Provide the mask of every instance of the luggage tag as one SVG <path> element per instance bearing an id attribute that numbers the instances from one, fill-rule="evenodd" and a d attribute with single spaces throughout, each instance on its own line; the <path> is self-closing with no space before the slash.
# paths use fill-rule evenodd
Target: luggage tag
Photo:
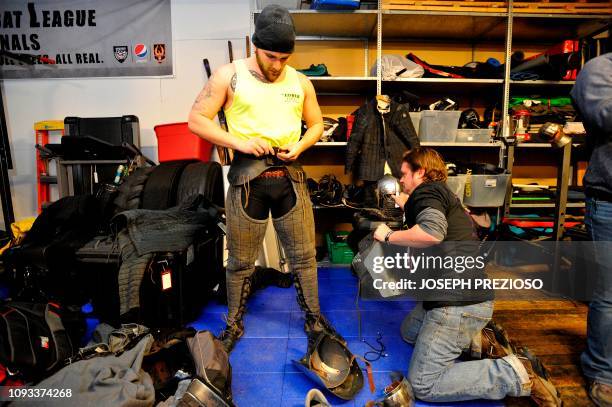
<path id="1" fill-rule="evenodd" d="M 162 291 L 166 291 L 172 288 L 172 273 L 171 275 L 172 270 L 168 267 L 168 263 L 167 260 L 162 260 L 164 261 L 160 262 L 162 265 L 161 279 L 162 287 Z"/>

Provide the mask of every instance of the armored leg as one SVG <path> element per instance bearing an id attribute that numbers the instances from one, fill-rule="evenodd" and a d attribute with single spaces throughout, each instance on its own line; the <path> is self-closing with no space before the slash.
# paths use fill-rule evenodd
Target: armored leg
<path id="1" fill-rule="evenodd" d="M 274 227 L 283 245 L 292 274 L 297 293 L 297 301 L 305 315 L 305 330 L 309 337 L 316 337 L 318 333 L 325 331 L 343 341 L 344 340 L 333 328 L 320 312 L 318 289 L 315 243 L 315 231 L 312 205 L 308 196 L 305 183 L 293 182 L 296 198 L 296 204 L 288 213 L 273 220 Z"/>
<path id="2" fill-rule="evenodd" d="M 227 242 L 229 254 L 226 272 L 228 307 L 227 328 L 218 336 L 228 352 L 232 349 L 235 343 L 242 335 L 244 331 L 242 319 L 246 310 L 246 305 L 251 289 L 251 276 L 254 271 L 254 264 L 262 244 L 267 224 L 267 219 L 262 220 L 254 219 L 248 216 L 243 207 L 241 192 L 242 186 L 231 186 L 228 192 L 226 202 Z"/>

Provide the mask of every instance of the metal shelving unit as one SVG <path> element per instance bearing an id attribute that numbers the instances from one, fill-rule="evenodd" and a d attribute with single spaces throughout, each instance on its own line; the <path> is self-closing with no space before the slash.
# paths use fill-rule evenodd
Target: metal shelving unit
<path id="1" fill-rule="evenodd" d="M 542 44 L 543 49 L 567 39 L 574 39 L 584 37 L 601 32 L 603 28 L 610 26 L 610 20 L 603 15 L 523 14 L 512 14 L 508 17 L 511 22 L 511 34 L 508 39 L 507 56 L 511 54 L 514 45 L 519 49 L 522 44 Z M 526 143 L 509 147 L 507 165 L 508 169 L 513 170 L 515 149 L 547 149 L 551 151 L 550 157 L 558 163 L 557 176 L 557 194 L 554 203 L 530 204 L 511 203 L 511 188 L 507 193 L 504 215 L 509 215 L 512 208 L 519 209 L 539 209 L 554 208 L 554 215 L 553 240 L 560 240 L 563 235 L 567 208 L 583 208 L 585 203 L 567 203 L 571 165 L 572 143 L 561 149 L 555 149 L 546 143 Z M 522 81 L 511 80 L 508 71 L 505 78 L 508 100 L 512 92 L 540 92 L 549 96 L 559 91 L 568 94 L 575 81 L 554 81 L 544 80 Z M 508 103 L 504 102 L 504 112 L 508 111 Z"/>
<path id="2" fill-rule="evenodd" d="M 582 38 L 600 32 L 610 26 L 610 19 L 604 15 L 546 14 L 517 14 L 513 12 L 512 0 L 508 2 L 509 11 L 496 13 L 468 12 L 383 10 L 379 0 L 377 10 L 335 11 L 291 10 L 299 40 L 362 40 L 364 44 L 364 77 L 326 77 L 310 78 L 319 95 L 370 95 L 394 87 L 442 93 L 480 95 L 484 92 L 503 91 L 503 135 L 508 136 L 509 120 L 508 109 L 511 91 L 551 93 L 558 89 L 567 94 L 574 81 L 516 81 L 510 80 L 510 57 L 514 45 L 529 44 L 542 44 L 542 49 L 569 38 Z M 503 79 L 437 79 L 423 78 L 382 81 L 380 66 L 384 41 L 408 41 L 436 44 L 440 42 L 470 44 L 497 42 L 504 51 L 506 68 Z M 507 147 L 502 143 L 421 143 L 425 146 L 445 148 L 497 148 L 499 152 L 499 163 L 512 170 L 516 148 L 552 148 L 547 144 L 522 144 Z M 563 150 L 558 178 L 559 191 L 557 203 L 553 205 L 555 209 L 555 237 L 561 237 L 565 214 L 571 152 L 571 145 Z M 368 77 L 368 61 L 369 43 L 376 39 L 377 77 Z M 345 147 L 346 143 L 316 143 L 317 148 Z M 503 213 L 508 214 L 511 207 L 518 208 L 520 204 L 510 204 L 508 195 Z M 252 14 L 252 24 L 260 12 L 256 10 Z M 570 203 L 567 207 L 576 207 Z"/>

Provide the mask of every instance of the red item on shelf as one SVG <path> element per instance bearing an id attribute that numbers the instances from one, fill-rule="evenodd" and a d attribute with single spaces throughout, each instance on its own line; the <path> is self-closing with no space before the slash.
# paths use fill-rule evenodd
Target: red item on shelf
<path id="1" fill-rule="evenodd" d="M 186 122 L 174 123 L 154 126 L 154 130 L 158 141 L 158 158 L 159 162 L 164 162 L 178 160 L 185 160 L 194 159 L 206 162 L 210 160 L 213 145 L 190 131 Z"/>
<path id="2" fill-rule="evenodd" d="M 351 133 L 354 122 L 355 116 L 351 115 L 347 115 L 346 117 L 347 123 L 347 141 L 350 137 Z"/>
<path id="3" fill-rule="evenodd" d="M 560 43 L 550 48 L 543 53 L 537 54 L 525 59 L 524 61 L 534 59 L 544 54 L 552 55 L 568 53 L 580 51 L 580 45 L 578 40 L 565 40 Z M 575 80 L 577 76 L 578 69 L 572 69 L 566 71 L 566 75 L 565 75 L 560 79 L 564 80 Z"/>

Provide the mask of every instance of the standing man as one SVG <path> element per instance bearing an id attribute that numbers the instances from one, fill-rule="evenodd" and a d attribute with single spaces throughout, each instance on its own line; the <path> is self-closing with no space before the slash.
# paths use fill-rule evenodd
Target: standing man
<path id="1" fill-rule="evenodd" d="M 341 338 L 320 313 L 315 252 L 315 234 L 312 207 L 306 187 L 304 170 L 295 161 L 302 153 L 318 141 L 324 129 L 321 111 L 311 82 L 286 63 L 294 50 L 295 32 L 291 16 L 285 8 L 273 4 L 264 8 L 258 18 L 252 40 L 256 50 L 253 56 L 222 66 L 213 74 L 193 105 L 189 118 L 189 127 L 196 134 L 214 144 L 232 149 L 236 152 L 228 174 L 230 186 L 226 200 L 227 236 L 229 255 L 227 270 L 228 315 L 226 328 L 219 337 L 228 353 L 244 332 L 243 317 L 251 286 L 251 277 L 256 259 L 263 241 L 269 214 L 273 216 L 273 224 L 287 255 L 293 276 L 299 305 L 305 313 L 305 330 L 309 337 L 324 331 Z M 228 132 L 223 130 L 212 120 L 223 106 L 228 124 Z M 307 130 L 300 140 L 302 118 L 306 122 Z"/>
<path id="2" fill-rule="evenodd" d="M 500 330 L 494 335 L 485 335 L 486 331 L 497 330 L 496 325 L 489 324 L 493 311 L 493 292 L 489 291 L 470 295 L 464 290 L 449 290 L 443 296 L 418 304 L 402 324 L 401 331 L 403 339 L 414 345 L 408 376 L 416 397 L 429 402 L 449 402 L 479 399 L 501 399 L 507 396 L 529 396 L 541 407 L 556 407 L 562 405 L 557 392 L 535 356 L 523 349 L 515 354 L 507 339 L 497 340 L 505 335 Z M 435 150 L 427 148 L 414 148 L 404 156 L 401 167 L 402 177 L 400 181 L 406 193 L 394 198 L 405 214 L 406 230 L 393 231 L 385 225 L 378 226 L 373 236 L 378 241 L 416 248 L 432 247 L 445 242 L 451 243 L 452 247 L 440 246 L 443 255 L 469 254 L 477 242 L 476 233 L 472 222 L 456 195 L 446 186 L 447 172 L 443 159 Z M 462 352 L 477 348 L 483 357 L 497 357 L 456 363 Z M 474 278 L 486 278 L 484 270 L 466 270 Z M 455 270 L 449 270 L 435 276 L 441 278 L 456 278 Z"/>
<path id="3" fill-rule="evenodd" d="M 583 371 L 588 381 L 588 394 L 597 406 L 612 406 L 612 251 L 609 250 L 612 239 L 612 61 L 612 53 L 607 53 L 591 60 L 583 67 L 571 92 L 574 103 L 581 115 L 587 134 L 587 145 L 591 152 L 588 168 L 584 178 L 586 198 L 586 210 L 585 223 L 592 239 L 609 243 L 595 243 L 595 254 L 597 274 L 595 288 L 589 307 L 587 322 L 587 347 L 581 358 Z"/>

